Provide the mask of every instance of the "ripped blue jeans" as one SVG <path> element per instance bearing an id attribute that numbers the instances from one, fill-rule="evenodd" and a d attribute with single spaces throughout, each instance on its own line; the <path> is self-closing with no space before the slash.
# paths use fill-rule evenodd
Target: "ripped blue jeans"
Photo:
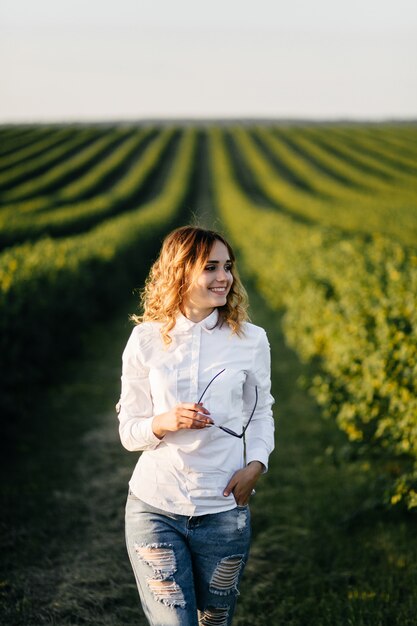
<path id="1" fill-rule="evenodd" d="M 248 557 L 250 538 L 250 513 L 248 505 L 223 512 L 192 517 L 165 512 L 146 504 L 129 491 L 126 507 L 126 541 L 129 556 L 135 576 L 143 609 L 151 626 L 231 626 L 240 579 Z"/>

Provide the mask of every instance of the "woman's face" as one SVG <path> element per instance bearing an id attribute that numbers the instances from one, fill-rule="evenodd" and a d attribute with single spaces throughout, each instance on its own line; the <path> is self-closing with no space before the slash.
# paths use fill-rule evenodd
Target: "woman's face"
<path id="1" fill-rule="evenodd" d="M 187 317 L 198 316 L 202 319 L 208 315 L 215 307 L 224 306 L 226 303 L 227 297 L 233 282 L 233 277 L 231 272 L 232 264 L 227 247 L 221 241 L 216 240 L 212 247 L 209 257 L 204 269 L 184 298 L 184 309 Z"/>

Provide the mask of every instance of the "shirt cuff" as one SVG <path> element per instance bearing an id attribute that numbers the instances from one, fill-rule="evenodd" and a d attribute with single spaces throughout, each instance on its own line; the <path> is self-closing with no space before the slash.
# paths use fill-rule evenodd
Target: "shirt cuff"
<path id="1" fill-rule="evenodd" d="M 152 429 L 153 420 L 155 416 L 153 417 L 142 421 L 140 424 L 141 437 L 149 446 L 153 448 L 157 447 L 157 445 L 161 443 L 162 439 L 158 438 L 155 434 Z"/>
<path id="2" fill-rule="evenodd" d="M 268 459 L 269 455 L 265 451 L 261 449 L 255 449 L 251 451 L 247 451 L 246 456 L 246 465 L 253 461 L 257 461 L 261 462 L 264 466 L 262 473 L 266 473 L 268 469 Z"/>

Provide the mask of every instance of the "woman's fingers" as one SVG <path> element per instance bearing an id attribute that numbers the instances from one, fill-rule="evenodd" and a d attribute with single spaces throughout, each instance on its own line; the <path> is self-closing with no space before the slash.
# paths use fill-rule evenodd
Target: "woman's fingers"
<path id="1" fill-rule="evenodd" d="M 188 411 L 184 411 L 182 414 L 182 418 L 185 418 L 186 422 L 186 427 L 191 421 L 191 427 L 204 427 L 213 424 L 213 420 L 205 415 L 196 412 Z"/>
<path id="2" fill-rule="evenodd" d="M 247 504 L 254 491 L 254 487 L 259 476 L 259 474 L 254 474 L 253 468 L 248 465 L 233 474 L 225 488 L 223 494 L 226 497 L 233 493 L 236 503 L 243 506 Z"/>
<path id="3" fill-rule="evenodd" d="M 191 410 L 191 411 L 203 413 L 206 415 L 210 415 L 210 412 L 200 403 L 181 403 L 180 406 L 185 409 Z"/>
<path id="4" fill-rule="evenodd" d="M 159 414 L 153 418 L 152 429 L 155 435 L 161 439 L 168 433 L 177 431 L 183 429 L 201 429 L 210 426 L 214 423 L 210 416 L 209 411 L 200 403 L 180 403 L 165 413 Z"/>
<path id="5" fill-rule="evenodd" d="M 208 410 L 203 407 L 203 405 L 195 403 L 182 403 L 179 407 L 179 418 L 183 420 L 184 419 L 186 420 L 183 424 L 185 428 L 203 428 L 214 423 L 210 416 Z"/>

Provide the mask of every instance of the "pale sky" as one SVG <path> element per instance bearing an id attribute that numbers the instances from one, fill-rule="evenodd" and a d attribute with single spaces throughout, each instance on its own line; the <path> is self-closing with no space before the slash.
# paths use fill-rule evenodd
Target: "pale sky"
<path id="1" fill-rule="evenodd" d="M 412 0 L 301 0 L 212 0 L 203 3 L 193 0 L 0 0 L 0 123 L 10 122 L 184 118 L 248 117 L 328 119 L 417 119 L 417 2 Z"/>

